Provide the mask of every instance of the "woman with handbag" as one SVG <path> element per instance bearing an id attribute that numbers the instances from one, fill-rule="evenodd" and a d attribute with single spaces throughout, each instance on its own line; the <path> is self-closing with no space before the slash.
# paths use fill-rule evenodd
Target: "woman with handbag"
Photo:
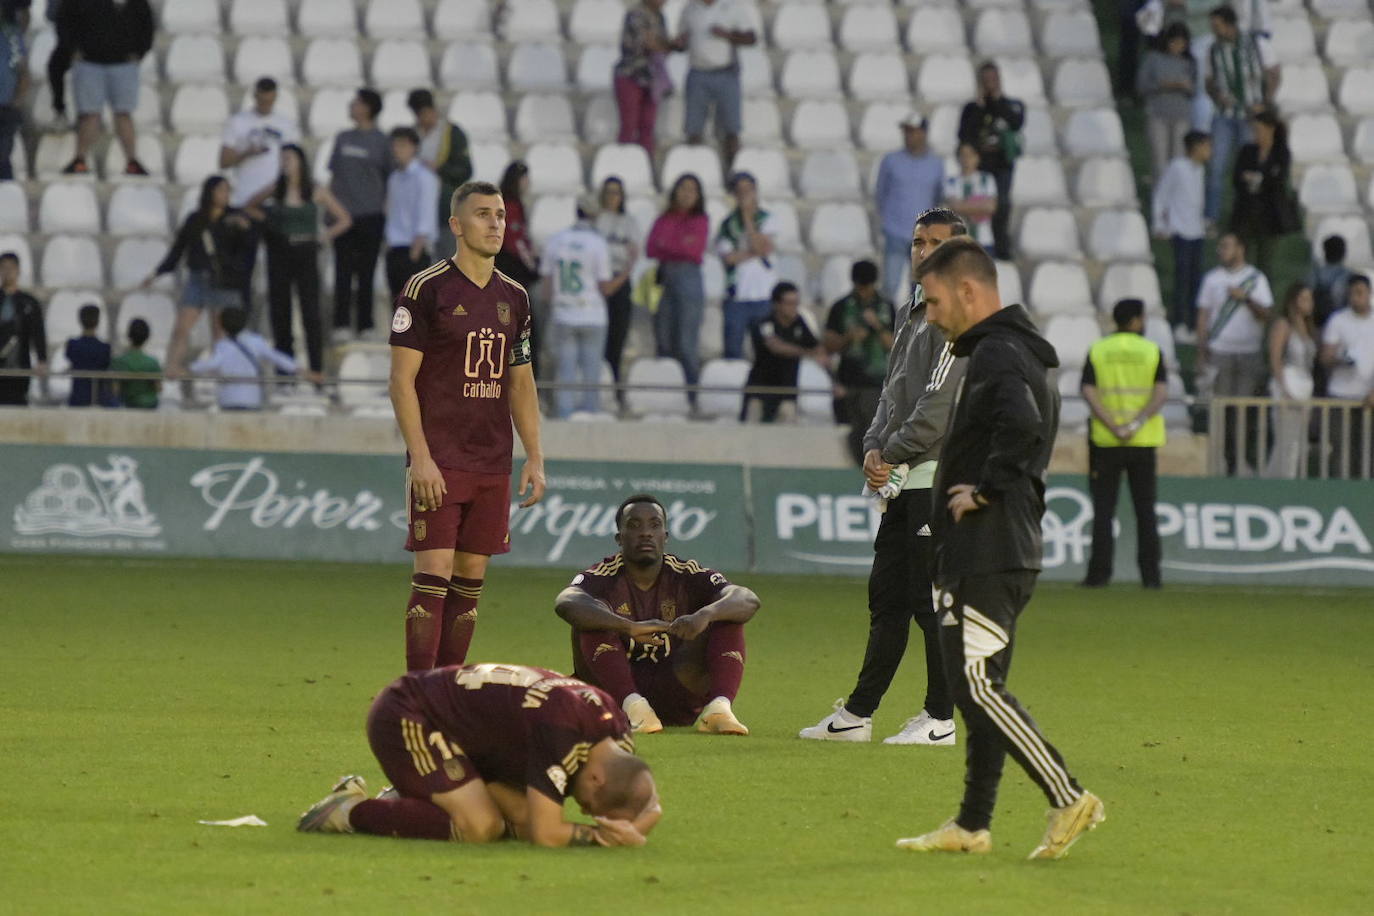
<path id="1" fill-rule="evenodd" d="M 1282 313 L 1274 319 L 1269 335 L 1268 357 L 1271 376 L 1270 390 L 1275 402 L 1272 412 L 1275 432 L 1273 446 L 1265 477 L 1289 479 L 1306 476 L 1308 451 L 1309 413 L 1308 402 L 1312 396 L 1314 384 L 1312 370 L 1318 348 L 1313 317 L 1315 301 L 1311 288 L 1300 282 L 1289 287 L 1283 302 Z"/>
<path id="2" fill-rule="evenodd" d="M 682 365 L 687 385 L 697 385 L 699 370 L 699 338 L 705 302 L 702 263 L 709 235 L 709 224 L 700 180 L 693 173 L 684 173 L 674 183 L 668 196 L 668 208 L 655 222 L 646 243 L 646 255 L 659 261 L 658 276 L 663 292 L 654 320 L 657 356 L 674 358 Z"/>
<path id="3" fill-rule="evenodd" d="M 1252 263 L 1267 276 L 1272 276 L 1273 258 L 1277 239 L 1301 228 L 1296 199 L 1290 186 L 1291 156 L 1287 142 L 1287 127 L 1270 107 L 1255 113 L 1250 122 L 1254 141 L 1242 147 L 1237 157 L 1233 172 L 1234 199 L 1230 229 L 1244 241 Z"/>

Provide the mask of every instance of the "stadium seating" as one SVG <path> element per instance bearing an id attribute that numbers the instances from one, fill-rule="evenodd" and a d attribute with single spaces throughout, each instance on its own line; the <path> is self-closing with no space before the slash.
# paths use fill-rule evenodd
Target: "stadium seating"
<path id="1" fill-rule="evenodd" d="M 491 30 L 490 14 L 492 7 L 486 0 L 440 0 L 434 12 L 433 25 L 434 38 L 443 41 L 459 40 L 474 37 L 484 37 L 489 35 Z"/>
<path id="2" fill-rule="evenodd" d="M 699 382 L 702 387 L 727 389 L 719 392 L 702 392 L 698 397 L 698 411 L 706 417 L 732 420 L 739 416 L 741 405 L 740 390 L 744 387 L 751 365 L 748 360 L 716 358 L 706 361 L 702 367 Z"/>
<path id="3" fill-rule="evenodd" d="M 100 288 L 104 286 L 103 261 L 95 238 L 73 235 L 56 235 L 49 238 L 43 250 L 40 274 L 43 285 L 50 288 Z"/>
<path id="4" fill-rule="evenodd" d="M 369 0 L 364 16 L 364 30 L 368 36 L 374 39 L 398 38 L 409 39 L 425 34 L 424 13 L 420 0 Z M 427 61 L 429 56 L 422 51 L 420 59 Z"/>
<path id="5" fill-rule="evenodd" d="M 231 31 L 240 36 L 282 36 L 288 34 L 290 30 L 288 12 L 286 0 L 234 0 L 230 8 L 229 19 Z"/>
<path id="6" fill-rule="evenodd" d="M 780 197 L 792 197 L 794 193 L 791 182 L 790 171 L 785 154 L 778 148 L 745 147 L 740 150 L 733 163 L 733 170 L 747 172 L 753 175 L 761 195 L 771 200 Z"/>
<path id="7" fill-rule="evenodd" d="M 158 21 L 160 27 L 171 34 L 190 33 L 209 33 L 218 32 L 220 28 L 220 4 L 215 0 L 178 0 L 164 5 Z"/>
<path id="8" fill-rule="evenodd" d="M 626 400 L 631 411 L 649 417 L 667 419 L 684 418 L 688 412 L 688 402 L 685 392 L 680 389 L 685 385 L 685 377 L 681 366 L 676 360 L 665 358 L 642 358 L 632 363 L 626 378 L 627 387 Z M 666 386 L 680 390 L 643 390 L 638 386 Z"/>
<path id="9" fill-rule="evenodd" d="M 167 79 L 175 83 L 188 82 L 218 83 L 223 81 L 225 73 L 225 60 L 222 46 L 218 38 L 206 35 L 178 35 L 172 41 L 167 52 L 164 69 Z"/>
<path id="10" fill-rule="evenodd" d="M 297 12 L 298 33 L 303 36 L 325 36 L 349 39 L 356 39 L 358 30 L 356 9 L 351 2 L 342 4 L 335 0 L 301 0 Z"/>
<path id="11" fill-rule="evenodd" d="M 0 183 L 0 233 L 27 232 L 29 228 L 29 207 L 27 197 L 21 184 L 12 181 Z"/>
<path id="12" fill-rule="evenodd" d="M 282 86 L 288 86 L 296 83 L 294 61 L 288 42 L 284 38 L 274 35 L 246 37 L 240 42 L 234 54 L 232 72 L 239 83 L 249 85 L 259 77 L 270 76 Z"/>
<path id="13" fill-rule="evenodd" d="M 94 234 L 100 231 L 99 208 L 94 189 L 88 182 L 60 182 L 48 185 L 43 192 L 39 205 L 39 230 L 45 233 L 69 232 Z"/>

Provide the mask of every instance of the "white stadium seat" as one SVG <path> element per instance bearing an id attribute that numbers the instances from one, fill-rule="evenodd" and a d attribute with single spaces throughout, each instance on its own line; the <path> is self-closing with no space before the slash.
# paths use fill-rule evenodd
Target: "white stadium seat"
<path id="1" fill-rule="evenodd" d="M 920 5 L 912 12 L 906 31 L 906 45 L 914 54 L 950 53 L 966 46 L 967 42 L 963 17 L 957 7 L 940 5 Z"/>
<path id="2" fill-rule="evenodd" d="M 515 120 L 515 133 L 520 140 L 527 143 L 547 139 L 575 139 L 576 131 L 571 104 L 566 97 L 559 95 L 539 95 L 531 94 L 522 96 L 516 111 Z"/>
<path id="3" fill-rule="evenodd" d="M 602 43 L 618 45 L 626 11 L 625 4 L 620 0 L 577 0 L 570 14 L 568 28 L 569 36 L 574 42 L 585 45 Z"/>
<path id="4" fill-rule="evenodd" d="M 378 44 L 371 60 L 371 84 L 378 89 L 412 89 L 419 86 L 427 86 L 433 83 L 429 55 L 423 42 L 417 40 L 397 39 L 385 39 Z"/>
<path id="5" fill-rule="evenodd" d="M 1299 111 L 1319 111 L 1328 110 L 1332 107 L 1330 88 L 1321 63 L 1293 63 L 1283 65 L 1281 77 L 1275 100 L 1280 110 L 1288 114 Z"/>
<path id="6" fill-rule="evenodd" d="M 1118 300 L 1125 298 L 1139 298 L 1145 303 L 1147 311 L 1156 313 L 1162 311 L 1162 296 L 1157 274 L 1153 266 L 1147 264 L 1122 262 L 1108 265 L 1101 282 L 1098 300 L 1099 310 L 1108 315 Z"/>
<path id="7" fill-rule="evenodd" d="M 838 255 L 828 257 L 824 262 L 818 278 L 813 278 L 815 283 L 820 301 L 827 306 L 847 295 L 852 288 L 851 271 L 855 259 L 849 256 Z"/>
<path id="8" fill-rule="evenodd" d="M 43 251 L 40 274 L 44 286 L 55 288 L 91 287 L 98 288 L 104 285 L 101 253 L 95 239 L 87 236 L 56 235 L 50 237 Z"/>
<path id="9" fill-rule="evenodd" d="M 897 48 L 900 31 L 890 4 L 864 3 L 846 8 L 840 25 L 839 44 L 844 50 L 854 53 L 893 50 Z"/>
<path id="10" fill-rule="evenodd" d="M 187 33 L 217 33 L 221 27 L 219 3 L 215 0 L 177 0 L 163 4 L 155 24 L 161 29 L 173 35 Z"/>
<path id="11" fill-rule="evenodd" d="M 1029 105 L 1044 105 L 1046 100 L 1044 81 L 1037 59 L 1028 57 L 1017 57 L 1013 58 L 1000 58 L 998 62 L 1004 93 L 1009 97 L 1018 99 Z"/>
<path id="12" fill-rule="evenodd" d="M 743 359 L 732 359 L 716 358 L 707 360 L 701 368 L 699 383 L 702 387 L 728 389 L 728 391 L 703 392 L 698 395 L 698 411 L 708 417 L 733 420 L 739 416 L 742 400 L 741 392 L 746 383 L 751 367 L 750 361 Z"/>
<path id="13" fill-rule="evenodd" d="M 308 115 L 309 130 L 315 137 L 326 138 L 331 142 L 333 135 L 352 126 L 349 116 L 349 106 L 356 93 L 355 89 L 339 87 L 328 87 L 316 91 L 313 96 Z"/>
<path id="14" fill-rule="evenodd" d="M 762 96 L 744 97 L 742 105 L 742 140 L 749 144 L 778 143 L 782 135 L 782 121 L 777 102 L 774 98 Z"/>
<path id="15" fill-rule="evenodd" d="M 591 187 L 599 191 L 604 180 L 610 176 L 619 177 L 625 186 L 642 192 L 653 190 L 654 186 L 651 161 L 644 148 L 636 144 L 608 144 L 597 149 L 591 168 Z"/>
<path id="16" fill-rule="evenodd" d="M 1265 62 L 1285 65 L 1302 63 L 1316 58 L 1316 44 L 1314 32 L 1306 14 L 1296 16 L 1274 18 L 1271 24 L 1271 33 L 1269 45 L 1273 53 L 1273 60 Z"/>
<path id="17" fill-rule="evenodd" d="M 410 88 L 389 88 L 382 93 L 382 109 L 377 119 L 376 126 L 385 134 L 398 127 L 414 127 L 414 115 L 409 109 L 407 104 Z M 414 87 L 413 83 L 407 85 Z"/>
<path id="18" fill-rule="evenodd" d="M 489 37 L 491 32 L 491 23 L 490 14 L 492 7 L 488 0 L 440 0 L 434 14 L 433 25 L 434 37 L 442 41 L 450 41 L 478 37 Z"/>
<path id="19" fill-rule="evenodd" d="M 60 176 L 61 171 L 75 155 L 75 135 L 73 131 L 64 131 L 60 133 L 44 133 L 40 135 L 35 158 L 38 178 L 56 178 Z M 22 147 L 22 144 L 16 143 L 15 147 Z"/>
<path id="20" fill-rule="evenodd" d="M 54 292 L 48 300 L 44 315 L 45 329 L 49 345 L 63 345 L 67 339 L 82 335 L 78 312 L 84 305 L 92 304 L 102 308 L 102 325 L 97 327 L 97 333 L 104 338 L 109 332 L 111 317 L 99 292 L 89 289 L 74 289 L 64 288 Z"/>
<path id="21" fill-rule="evenodd" d="M 680 389 L 687 384 L 681 364 L 670 358 L 641 358 L 632 363 L 626 376 L 626 400 L 630 411 L 650 417 L 684 417 L 689 408 L 685 390 L 643 390 L 636 386 L 668 386 Z"/>
<path id="22" fill-rule="evenodd" d="M 1136 204 L 1135 178 L 1128 161 L 1122 157 L 1100 157 L 1086 160 L 1079 169 L 1075 183 L 1075 200 L 1081 206 L 1093 207 L 1116 206 L 1132 206 Z"/>
<path id="23" fill-rule="evenodd" d="M 896 99 L 907 100 L 911 94 L 906 64 L 902 56 L 896 53 L 877 52 L 856 56 L 848 75 L 848 91 L 853 100 L 862 101 Z"/>
<path id="24" fill-rule="evenodd" d="M 830 49 L 834 46 L 829 11 L 824 5 L 797 4 L 789 7 L 784 15 L 775 16 L 772 26 L 772 46 L 780 50 L 787 51 L 801 49 Z"/>
<path id="25" fill-rule="evenodd" d="M 218 37 L 199 35 L 178 35 L 172 41 L 167 51 L 165 63 L 165 72 L 168 80 L 175 83 L 187 82 L 223 83 L 225 76 L 225 61 L 222 47 Z"/>
<path id="26" fill-rule="evenodd" d="M 161 350 L 170 340 L 176 312 L 176 305 L 167 294 L 156 292 L 136 291 L 124 296 L 119 305 L 119 316 L 123 331 L 134 318 L 142 318 L 148 323 L 150 330 L 149 349 L 156 352 Z"/>
<path id="27" fill-rule="evenodd" d="M 1021 55 L 1032 53 L 1030 25 L 1025 13 L 1018 9 L 988 9 L 979 14 L 973 33 L 973 43 L 976 53 L 985 57 L 1000 55 Z"/>
<path id="28" fill-rule="evenodd" d="M 770 213 L 768 231 L 773 237 L 775 245 L 779 250 L 798 252 L 803 250 L 799 216 L 791 201 L 783 199 L 765 200 L 764 207 Z"/>
<path id="29" fill-rule="evenodd" d="M 849 253 L 871 257 L 873 246 L 868 215 L 864 207 L 854 203 L 832 203 L 821 204 L 813 213 L 808 233 L 811 250 L 835 253 Z"/>
<path id="30" fill-rule="evenodd" d="M 1061 366 L 1080 370 L 1086 360 L 1088 352 L 1094 342 L 1102 336 L 1102 329 L 1094 316 L 1056 315 L 1044 326 L 1044 336 L 1054 346 L 1059 358 Z"/>
<path id="31" fill-rule="evenodd" d="M 17 181 L 0 182 L 0 232 L 29 232 L 29 217 L 28 202 L 22 182 Z"/>
<path id="32" fill-rule="evenodd" d="M 800 50 L 789 53 L 783 67 L 780 83 L 782 94 L 792 97 L 838 97 L 841 93 L 841 82 L 839 65 L 833 50 Z"/>
<path id="33" fill-rule="evenodd" d="M 791 121 L 791 134 L 793 145 L 805 149 L 832 149 L 852 146 L 847 108 L 844 102 L 836 100 L 824 100 L 808 99 L 800 102 L 795 109 Z"/>
<path id="34" fill-rule="evenodd" d="M 760 195 L 765 200 L 778 197 L 793 198 L 794 192 L 787 157 L 781 148 L 744 147 L 737 153 L 732 165 L 732 171 L 741 171 L 750 173 L 755 177 Z M 764 204 L 765 208 L 771 209 L 771 201 Z"/>
<path id="35" fill-rule="evenodd" d="M 302 61 L 302 78 L 305 83 L 315 86 L 338 86 L 357 87 L 363 83 L 363 65 L 357 41 L 338 38 L 317 38 L 309 42 Z"/>
<path id="36" fill-rule="evenodd" d="M 1023 149 L 1022 153 L 1026 155 L 1057 155 L 1059 151 L 1056 129 L 1048 107 L 1028 106 L 1025 113 L 1025 119 L 1021 132 Z"/>
<path id="37" fill-rule="evenodd" d="M 568 144 L 544 142 L 531 145 L 523 156 L 530 171 L 531 187 L 536 194 L 561 193 L 578 194 L 584 190 L 585 182 L 581 159 L 576 148 Z"/>
<path id="38" fill-rule="evenodd" d="M 1295 162 L 1345 162 L 1344 143 L 1341 128 L 1334 115 L 1330 113 L 1300 114 L 1289 121 L 1289 148 Z"/>
<path id="39" fill-rule="evenodd" d="M 618 46 L 607 44 L 585 46 L 578 60 L 575 83 L 582 92 L 610 92 L 612 88 L 612 70 L 620 55 Z"/>
<path id="40" fill-rule="evenodd" d="M 1324 19 L 1347 20 L 1369 20 L 1371 15 L 1369 4 L 1364 0 L 1312 0 L 1312 8 L 1315 13 Z M 1336 23 L 1336 28 L 1345 23 Z"/>
<path id="41" fill-rule="evenodd" d="M 600 145 L 618 142 L 619 128 L 619 116 L 615 101 L 610 93 L 592 95 L 584 112 L 581 127 L 581 137 L 584 142 L 595 145 Z M 748 117 L 746 113 L 745 118 L 745 129 L 748 130 Z M 668 105 L 660 105 L 660 109 L 666 109 Z"/>
<path id="42" fill-rule="evenodd" d="M 1325 46 L 1325 57 L 1332 65 L 1344 67 L 1354 67 L 1369 63 L 1374 57 L 1374 22 L 1366 21 L 1342 22 L 1338 27 L 1331 27 L 1327 30 Z"/>
<path id="43" fill-rule="evenodd" d="M 810 152 L 804 161 L 799 178 L 799 185 L 802 195 L 810 199 L 822 200 L 826 199 L 847 200 L 857 197 L 860 192 L 859 167 L 854 155 L 846 150 L 832 150 Z"/>
<path id="44" fill-rule="evenodd" d="M 1022 218 L 1018 236 L 1017 252 L 1031 259 L 1076 258 L 1082 254 L 1078 236 L 1077 224 L 1071 210 L 1061 207 L 1038 207 L 1027 210 Z"/>
<path id="45" fill-rule="evenodd" d="M 1103 210 L 1094 217 L 1089 233 L 1089 253 L 1093 258 L 1103 261 L 1126 260 L 1149 260 L 1151 256 L 1149 232 L 1142 214 L 1134 210 Z"/>
<path id="46" fill-rule="evenodd" d="M 737 48 L 737 57 L 740 67 L 740 77 L 742 93 L 746 96 L 763 95 L 773 95 L 775 90 L 771 59 L 765 50 L 758 46 Z"/>
<path id="47" fill-rule="evenodd" d="M 403 38 L 410 39 L 426 36 L 424 14 L 420 0 L 369 0 L 364 16 L 364 29 L 368 36 L 375 39 L 392 38 Z"/>
<path id="48" fill-rule="evenodd" d="M 482 139 L 505 140 L 509 137 L 506 108 L 498 94 L 486 91 L 456 92 L 450 103 L 447 114 L 448 119 L 457 124 L 467 133 L 470 139 Z"/>
<path id="49" fill-rule="evenodd" d="M 230 31 L 241 36 L 285 36 L 291 33 L 286 0 L 234 0 L 229 13 Z"/>
<path id="50" fill-rule="evenodd" d="M 858 135 L 861 146 L 865 149 L 880 152 L 885 152 L 900 147 L 902 143 L 902 136 L 899 124 L 909 109 L 909 105 L 899 101 L 876 101 L 868 104 L 865 108 L 859 124 Z"/>
<path id="51" fill-rule="evenodd" d="M 504 39 L 509 42 L 536 41 L 559 41 L 561 37 L 558 9 L 552 0 L 507 0 L 501 23 Z"/>
<path id="52" fill-rule="evenodd" d="M 1019 270 L 1014 261 L 995 261 L 997 270 L 999 297 L 1004 304 L 1024 303 L 1022 282 Z"/>
<path id="53" fill-rule="evenodd" d="M 483 42 L 456 42 L 448 45 L 440 64 L 439 73 L 441 85 L 449 88 L 466 90 L 479 89 L 494 89 L 500 86 L 496 51 L 491 44 Z"/>
<path id="54" fill-rule="evenodd" d="M 1031 278 L 1028 305 L 1039 315 L 1083 313 L 1092 311 L 1093 303 L 1087 275 L 1081 264 L 1069 262 L 1046 261 L 1037 264 Z"/>
<path id="55" fill-rule="evenodd" d="M 66 181 L 49 184 L 44 190 L 39 201 L 39 231 L 45 233 L 60 233 L 64 232 L 96 234 L 101 230 L 99 208 L 92 183 L 80 181 Z"/>
<path id="56" fill-rule="evenodd" d="M 1120 117 L 1116 109 L 1077 109 L 1070 116 L 1062 136 L 1068 154 L 1075 157 L 1112 156 L 1126 155 L 1124 131 Z"/>
<path id="57" fill-rule="evenodd" d="M 567 86 L 567 66 L 560 46 L 546 43 L 526 43 L 514 46 L 507 67 L 507 81 L 511 89 L 519 92 L 542 91 L 564 91 Z"/>
<path id="58" fill-rule="evenodd" d="M 1347 245 L 1347 264 L 1366 264 L 1374 262 L 1374 254 L 1371 250 L 1369 224 L 1364 218 L 1357 216 L 1328 216 L 1320 220 L 1316 232 L 1311 235 L 1314 259 L 1321 258 L 1320 241 L 1331 235 L 1340 235 L 1345 238 Z"/>
<path id="59" fill-rule="evenodd" d="M 1040 30 L 1040 47 L 1043 53 L 1052 58 L 1096 56 L 1102 54 L 1102 46 L 1095 18 L 1088 8 L 1075 10 L 1053 11 L 1045 17 Z"/>
<path id="60" fill-rule="evenodd" d="M 1338 99 L 1341 108 L 1348 113 L 1358 116 L 1374 114 L 1374 66 L 1351 67 L 1346 70 L 1340 85 Z M 1288 69 L 1284 69 L 1284 80 L 1286 81 Z M 1280 92 L 1282 95 L 1282 82 Z"/>
<path id="61" fill-rule="evenodd" d="M 151 132 L 140 132 L 136 138 L 136 157 L 153 179 L 162 179 L 166 177 L 166 157 L 157 133 Z M 122 180 L 122 172 L 127 164 L 121 143 L 110 143 L 107 149 L 104 161 L 104 172 L 110 181 Z M 143 179 L 132 179 L 137 182 Z"/>
<path id="62" fill-rule="evenodd" d="M 169 124 L 174 132 L 181 133 L 211 132 L 222 129 L 229 116 L 229 102 L 221 85 L 182 85 L 176 90 L 169 112 Z"/>
<path id="63" fill-rule="evenodd" d="M 702 183 L 704 191 L 708 196 L 721 194 L 724 189 L 719 157 L 716 150 L 708 146 L 696 146 L 684 144 L 672 148 L 668 153 L 663 163 L 660 184 L 665 192 L 669 191 L 679 175 L 689 172 L 694 173 Z"/>
<path id="64" fill-rule="evenodd" d="M 219 156 L 221 141 L 219 134 L 183 135 L 177 150 L 173 168 L 175 181 L 183 185 L 199 185 L 206 177 L 219 171 Z"/>
<path id="65" fill-rule="evenodd" d="M 529 208 L 529 230 L 531 239 L 536 247 L 542 247 L 556 233 L 573 225 L 576 218 L 576 195 L 568 193 L 544 194 L 534 199 L 533 206 Z"/>
<path id="66" fill-rule="evenodd" d="M 1011 199 L 1014 206 L 1023 206 L 1033 204 L 1061 204 L 1068 199 L 1068 189 L 1061 161 L 1055 157 L 1041 157 L 1023 156 L 1017 161 L 1012 184 Z"/>
<path id="67" fill-rule="evenodd" d="M 1346 213 L 1358 210 L 1357 190 L 1354 174 L 1347 165 L 1314 165 L 1305 170 L 1299 188 L 1299 198 L 1304 208 L 1311 213 Z"/>
<path id="68" fill-rule="evenodd" d="M 497 183 L 511 160 L 510 144 L 504 142 L 498 143 L 483 142 L 470 144 L 470 155 L 474 170 L 472 178 Z"/>
<path id="69" fill-rule="evenodd" d="M 827 371 L 812 359 L 802 359 L 799 364 L 797 388 L 803 389 L 797 400 L 797 412 L 802 421 L 834 423 L 834 407 L 833 384 Z M 813 334 L 819 331 L 808 319 L 804 312 L 801 318 L 812 328 Z"/>
<path id="70" fill-rule="evenodd" d="M 116 236 L 139 235 L 170 235 L 168 203 L 162 188 L 156 185 L 138 184 L 125 184 L 116 188 L 109 201 L 107 209 L 108 232 Z"/>
<path id="71" fill-rule="evenodd" d="M 270 76 L 283 86 L 294 85 L 296 81 L 294 61 L 290 47 L 286 39 L 278 36 L 251 36 L 240 41 L 233 57 L 233 71 L 235 79 L 241 84 L 250 85 L 261 77 Z"/>
<path id="72" fill-rule="evenodd" d="M 951 103 L 964 103 L 973 98 L 975 87 L 974 66 L 968 57 L 933 54 L 922 59 L 916 80 L 917 94 L 924 102 L 932 104 Z"/>
<path id="73" fill-rule="evenodd" d="M 1366 117 L 1357 123 L 1352 143 L 1352 150 L 1359 161 L 1365 164 L 1374 164 L 1374 117 Z"/>
<path id="74" fill-rule="evenodd" d="M 298 33 L 302 36 L 310 38 L 323 37 L 356 38 L 358 33 L 358 25 L 355 7 L 352 0 L 300 0 L 297 16 Z"/>
<path id="75" fill-rule="evenodd" d="M 1112 101 L 1110 77 L 1102 60 L 1071 58 L 1060 62 L 1055 72 L 1053 84 L 1054 103 L 1064 107 L 1093 107 L 1110 105 Z"/>

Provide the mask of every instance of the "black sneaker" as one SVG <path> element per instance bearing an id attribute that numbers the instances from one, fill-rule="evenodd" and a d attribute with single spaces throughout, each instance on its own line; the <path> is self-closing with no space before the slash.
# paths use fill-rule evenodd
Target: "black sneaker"
<path id="1" fill-rule="evenodd" d="M 148 172 L 137 159 L 129 160 L 123 173 L 128 176 L 149 176 Z"/>
<path id="2" fill-rule="evenodd" d="M 90 173 L 90 168 L 85 159 L 80 157 L 76 157 L 62 170 L 62 174 L 67 175 L 84 175 Z"/>

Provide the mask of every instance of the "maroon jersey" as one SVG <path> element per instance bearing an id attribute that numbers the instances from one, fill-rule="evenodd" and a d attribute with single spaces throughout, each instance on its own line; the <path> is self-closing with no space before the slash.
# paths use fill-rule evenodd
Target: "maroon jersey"
<path id="1" fill-rule="evenodd" d="M 451 755 L 466 757 L 485 781 L 532 788 L 560 803 L 594 745 L 608 736 L 629 752 L 634 750 L 629 721 L 617 703 L 601 689 L 551 670 L 507 664 L 480 664 L 433 669 L 403 676 L 394 685 L 408 695 L 439 735 L 420 736 L 447 758 Z"/>
<path id="2" fill-rule="evenodd" d="M 638 621 L 659 619 L 666 622 L 693 613 L 720 598 L 722 590 L 730 584 L 720 572 L 702 566 L 694 560 L 684 560 L 666 553 L 659 575 L 652 589 L 642 590 L 633 584 L 626 574 L 623 555 L 617 554 L 577 575 L 571 583 L 604 602 L 618 615 Z M 673 651 L 673 639 L 665 635 L 664 647 L 633 643 L 630 662 L 656 663 L 669 657 Z"/>
<path id="3" fill-rule="evenodd" d="M 510 473 L 512 461 L 513 437 L 509 397 L 509 368 L 530 362 L 531 313 L 526 289 L 497 270 L 484 289 L 477 286 L 449 259 L 413 275 L 396 301 L 389 344 L 421 351 L 425 355 L 415 381 L 425 438 L 434 461 L 440 468 L 481 473 Z"/>

